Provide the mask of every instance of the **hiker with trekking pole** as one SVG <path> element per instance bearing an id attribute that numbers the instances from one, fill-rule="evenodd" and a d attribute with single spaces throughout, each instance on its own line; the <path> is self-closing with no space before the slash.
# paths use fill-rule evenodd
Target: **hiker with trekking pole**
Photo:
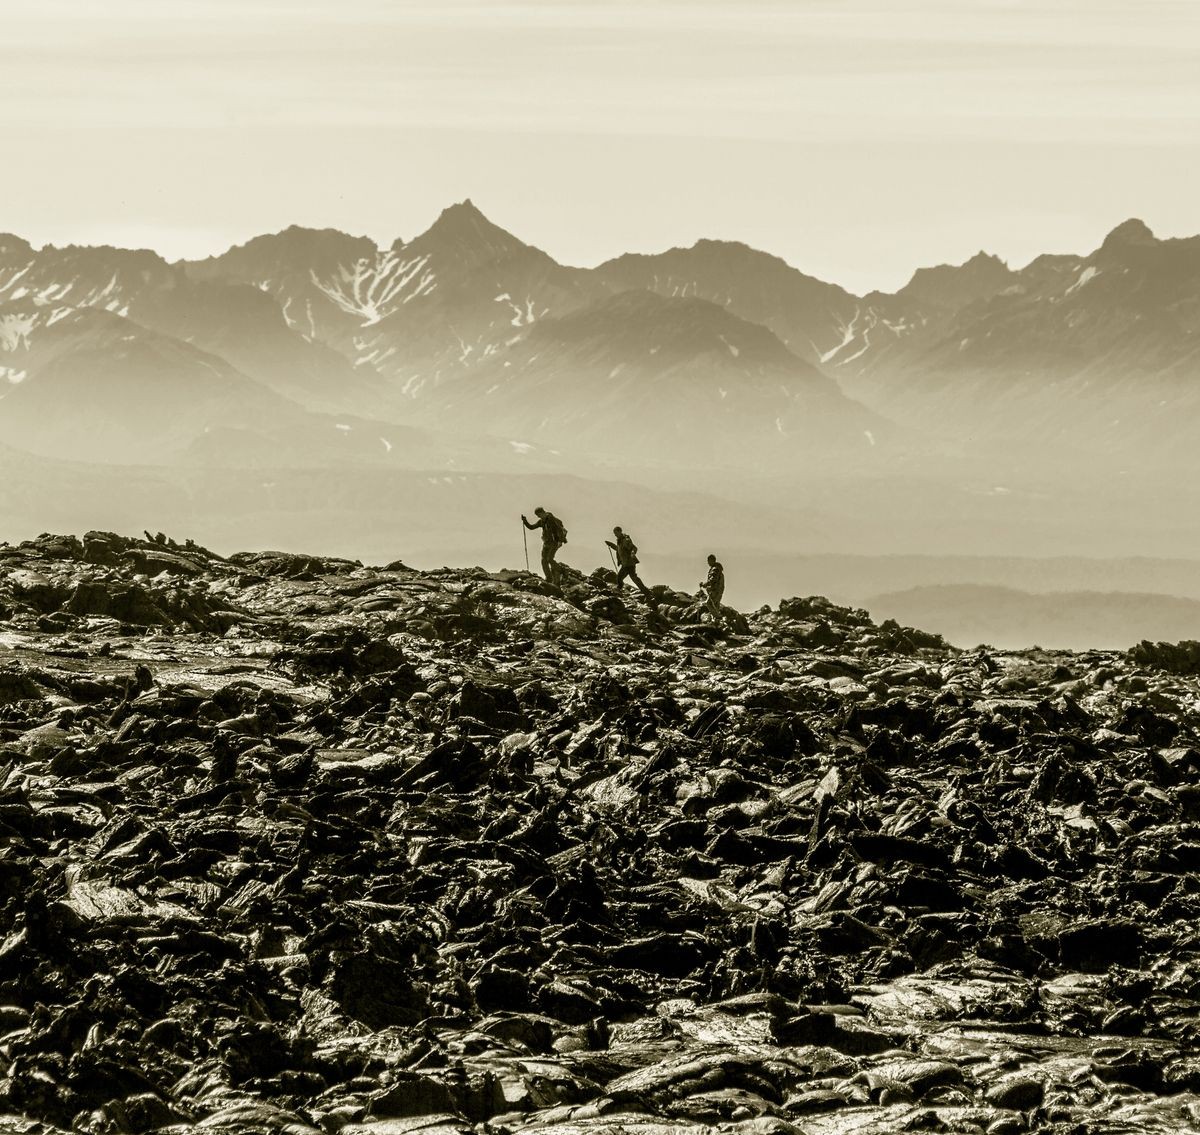
<path id="1" fill-rule="evenodd" d="M 555 557 L 558 551 L 567 541 L 567 532 L 561 520 L 540 506 L 534 510 L 538 520 L 532 524 L 523 513 L 522 520 L 524 529 L 529 530 L 542 529 L 542 543 L 541 566 L 546 579 L 553 584 L 557 584 L 559 573 Z"/>
<path id="2" fill-rule="evenodd" d="M 612 530 L 617 541 L 605 541 L 614 560 L 614 564 L 618 566 L 615 586 L 618 591 L 623 590 L 625 578 L 631 578 L 642 594 L 652 606 L 657 606 L 657 599 L 637 574 L 636 567 L 639 562 L 637 554 L 638 550 L 631 537 L 618 526 Z"/>

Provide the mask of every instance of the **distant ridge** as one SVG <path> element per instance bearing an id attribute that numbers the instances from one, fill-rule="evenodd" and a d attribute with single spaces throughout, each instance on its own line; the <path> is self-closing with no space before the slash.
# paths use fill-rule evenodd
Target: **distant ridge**
<path id="1" fill-rule="evenodd" d="M 296 226 L 252 239 L 205 260 L 169 264 L 153 251 L 99 247 L 35 248 L 16 234 L 0 236 L 0 395 L 15 398 L 0 435 L 15 439 L 16 408 L 41 384 L 53 325 L 78 313 L 100 310 L 129 323 L 130 343 L 149 331 L 201 352 L 307 413 L 348 413 L 377 420 L 434 422 L 447 413 L 458 427 L 507 435 L 516 431 L 554 445 L 609 445 L 613 438 L 643 436 L 661 406 L 679 410 L 675 450 L 705 452 L 723 433 L 749 453 L 778 452 L 780 437 L 821 449 L 966 436 L 994 442 L 1183 457 L 1200 448 L 1200 238 L 1159 240 L 1140 219 L 1125 220 L 1089 255 L 1046 254 L 1016 270 L 983 250 L 962 264 L 920 268 L 897 293 L 857 296 L 740 242 L 705 240 L 659 253 L 620 256 L 593 269 L 569 268 L 492 221 L 468 198 L 445 208 L 424 232 L 382 248 L 366 237 Z M 85 366 L 108 382 L 119 371 L 120 335 L 91 342 Z M 749 353 L 711 346 L 727 318 L 739 321 L 736 335 L 751 343 L 746 324 L 764 331 Z M 75 408 L 44 397 L 40 411 L 19 428 L 55 434 L 54 418 Z M 698 414 L 707 389 L 726 392 L 715 417 Z M 798 416 L 788 383 L 803 375 L 808 408 Z M 652 308 L 645 299 L 613 304 L 613 296 L 650 293 L 667 302 Z M 187 412 L 182 398 L 179 425 L 205 416 Z M 100 397 L 97 413 L 121 404 Z"/>

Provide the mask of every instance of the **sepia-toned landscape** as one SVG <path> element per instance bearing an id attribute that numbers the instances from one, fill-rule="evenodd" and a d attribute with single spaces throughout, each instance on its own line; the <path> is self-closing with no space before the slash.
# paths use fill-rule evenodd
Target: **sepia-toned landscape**
<path id="1" fill-rule="evenodd" d="M 10 0 L 0 27 L 0 1020 L 0 1131 L 29 1135 L 795 1135 L 1175 1133 L 1200 1131 L 1200 12 L 1186 2 L 771 0 L 176 0 Z"/>

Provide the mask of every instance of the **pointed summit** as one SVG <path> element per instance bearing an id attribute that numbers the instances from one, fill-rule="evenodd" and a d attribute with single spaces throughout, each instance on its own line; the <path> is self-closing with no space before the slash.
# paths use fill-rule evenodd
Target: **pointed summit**
<path id="1" fill-rule="evenodd" d="M 469 198 L 444 209 L 432 226 L 406 246 L 408 254 L 434 252 L 440 255 L 450 255 L 455 259 L 474 266 L 509 255 L 514 252 L 528 247 L 510 233 L 492 223 Z"/>
<path id="2" fill-rule="evenodd" d="M 969 267 L 979 269 L 993 269 L 997 267 L 1007 271 L 1007 266 L 1004 261 L 994 254 L 987 253 L 985 250 L 981 250 L 964 263 L 963 268 Z"/>
<path id="3" fill-rule="evenodd" d="M 465 224 L 490 223 L 482 212 L 473 202 L 470 198 L 465 198 L 460 202 L 455 203 L 443 209 L 436 224 Z"/>

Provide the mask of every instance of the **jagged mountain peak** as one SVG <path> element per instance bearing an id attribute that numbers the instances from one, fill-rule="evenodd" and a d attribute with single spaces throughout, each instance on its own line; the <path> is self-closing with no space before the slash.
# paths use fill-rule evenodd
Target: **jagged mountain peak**
<path id="1" fill-rule="evenodd" d="M 1115 227 L 1106 237 L 1101 248 L 1110 250 L 1120 246 L 1143 245 L 1159 243 L 1152 230 L 1141 220 L 1136 218 L 1132 218 Z"/>
<path id="2" fill-rule="evenodd" d="M 959 265 L 944 264 L 917 269 L 908 283 L 896 294 L 905 300 L 944 309 L 957 309 L 971 302 L 994 294 L 1012 283 L 1016 275 L 1005 262 L 995 255 L 980 251 Z"/>
<path id="3" fill-rule="evenodd" d="M 980 250 L 963 264 L 963 268 L 991 268 L 998 267 L 1007 271 L 1008 269 L 1007 263 L 995 254 L 989 253 L 984 250 Z"/>
<path id="4" fill-rule="evenodd" d="M 461 201 L 452 204 L 443 209 L 441 216 L 456 215 L 468 216 L 486 220 L 485 216 L 468 196 Z"/>
<path id="5" fill-rule="evenodd" d="M 465 256 L 476 262 L 497 258 L 528 247 L 517 238 L 491 221 L 467 198 L 442 210 L 436 221 L 424 232 L 403 248 L 407 251 L 415 250 L 447 252 L 460 256 Z"/>
<path id="6" fill-rule="evenodd" d="M 62 247 L 48 245 L 36 251 L 23 241 L 14 245 L 12 254 L 1 258 L 7 270 L 0 279 L 0 300 L 24 301 L 42 305 L 53 304 L 60 308 L 95 307 L 127 315 L 130 304 L 139 297 L 153 291 L 168 293 L 175 289 L 181 277 L 181 270 L 171 265 L 156 252 L 146 249 L 129 249 L 106 246 L 69 245 Z"/>
<path id="7" fill-rule="evenodd" d="M 492 223 L 473 201 L 468 197 L 461 201 L 453 203 L 443 208 L 435 224 L 452 225 L 491 225 Z"/>
<path id="8" fill-rule="evenodd" d="M 1011 271 L 1005 261 L 994 254 L 981 250 L 959 264 L 944 263 L 916 269 L 907 287 L 921 279 L 926 279 L 936 275 L 962 274 L 966 272 L 977 273 L 986 272 L 1007 274 Z"/>

